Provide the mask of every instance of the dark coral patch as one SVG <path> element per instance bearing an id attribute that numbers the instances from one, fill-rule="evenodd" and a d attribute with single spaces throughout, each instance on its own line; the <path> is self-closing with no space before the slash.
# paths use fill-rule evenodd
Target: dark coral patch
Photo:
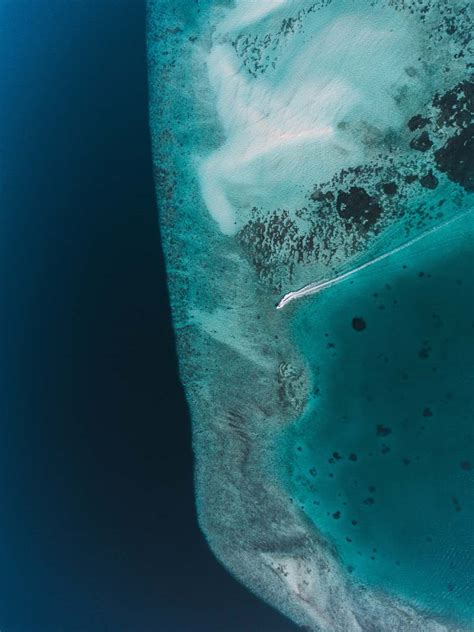
<path id="1" fill-rule="evenodd" d="M 435 152 L 435 159 L 439 170 L 445 173 L 451 181 L 458 183 L 468 192 L 474 192 L 474 125 L 470 125 L 455 136 L 449 139 L 444 146 Z"/>
<path id="2" fill-rule="evenodd" d="M 317 189 L 310 195 L 310 199 L 316 202 L 320 202 L 322 203 L 327 202 L 329 203 L 334 201 L 334 194 L 330 191 L 326 192 L 322 192 L 322 191 Z"/>
<path id="3" fill-rule="evenodd" d="M 419 137 L 413 139 L 410 143 L 410 147 L 416 151 L 425 152 L 429 150 L 433 145 L 433 143 L 426 131 L 423 131 Z"/>
<path id="4" fill-rule="evenodd" d="M 417 114 L 410 119 L 407 124 L 410 131 L 414 131 L 418 129 L 421 129 L 427 125 L 430 121 L 428 118 L 424 117 L 419 114 Z"/>
<path id="5" fill-rule="evenodd" d="M 354 317 L 352 321 L 352 326 L 354 330 L 358 331 L 362 331 L 366 328 L 366 324 L 365 320 L 361 317 Z"/>
<path id="6" fill-rule="evenodd" d="M 420 184 L 425 188 L 433 190 L 434 189 L 438 186 L 439 182 L 438 180 L 431 170 L 430 171 L 430 172 L 424 176 L 420 178 Z"/>
<path id="7" fill-rule="evenodd" d="M 387 182 L 389 183 L 384 183 L 382 186 L 383 192 L 387 195 L 391 196 L 396 194 L 398 189 L 396 183 L 392 182 Z"/>
<path id="8" fill-rule="evenodd" d="M 462 509 L 462 508 L 459 501 L 457 497 L 453 496 L 451 499 L 455 510 L 456 512 L 460 512 Z"/>
<path id="9" fill-rule="evenodd" d="M 463 127 L 472 123 L 472 116 L 474 112 L 474 83 L 470 81 L 463 81 L 452 89 L 440 96 L 438 94 L 433 101 L 433 105 L 438 108 L 440 112 L 437 119 L 438 125 L 443 126 L 445 125 L 450 126 Z"/>
<path id="10" fill-rule="evenodd" d="M 382 209 L 377 199 L 366 192 L 365 188 L 353 186 L 347 191 L 339 190 L 336 201 L 336 207 L 339 214 L 344 220 L 352 220 L 354 223 L 369 226 L 373 226 L 377 221 L 382 213 Z"/>

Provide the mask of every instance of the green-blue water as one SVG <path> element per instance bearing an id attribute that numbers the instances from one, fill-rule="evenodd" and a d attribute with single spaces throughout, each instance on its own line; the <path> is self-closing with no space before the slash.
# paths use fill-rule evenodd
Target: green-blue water
<path id="1" fill-rule="evenodd" d="M 202 528 L 216 556 L 245 585 L 306 629 L 339 632 L 446 632 L 473 618 L 469 579 L 472 572 L 472 399 L 473 275 L 471 266 L 474 123 L 473 51 L 468 44 L 472 23 L 469 1 L 394 0 L 206 0 L 196 3 L 151 0 L 149 43 L 152 131 L 163 240 L 182 378 L 192 413 L 197 510 Z M 356 274 L 316 295 L 277 305 L 305 287 L 356 270 Z M 321 541 L 320 532 L 335 546 L 330 548 Z"/>
<path id="2" fill-rule="evenodd" d="M 473 509 L 474 319 L 474 271 L 472 265 L 473 222 L 469 215 L 381 264 L 299 305 L 292 327 L 298 345 L 311 365 L 314 379 L 313 394 L 305 416 L 283 436 L 287 486 L 295 504 L 299 505 L 324 535 L 334 543 L 348 572 L 357 580 L 392 593 L 439 614 L 467 621 L 473 618 L 474 513 Z"/>

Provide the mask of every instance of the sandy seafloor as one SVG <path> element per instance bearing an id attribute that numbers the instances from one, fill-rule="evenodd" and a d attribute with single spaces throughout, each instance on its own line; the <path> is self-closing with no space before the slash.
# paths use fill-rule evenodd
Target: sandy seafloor
<path id="1" fill-rule="evenodd" d="M 181 372 L 192 412 L 197 507 L 201 526 L 216 556 L 245 586 L 309 630 L 462 630 L 472 625 L 472 446 L 472 251 L 472 118 L 473 100 L 470 2 L 300 2 L 288 0 L 184 3 L 155 0 L 150 3 L 149 34 L 151 109 L 156 178 Z M 332 278 L 428 232 L 426 237 L 323 293 L 300 299 L 281 310 L 274 309 L 282 295 L 318 280 Z"/>

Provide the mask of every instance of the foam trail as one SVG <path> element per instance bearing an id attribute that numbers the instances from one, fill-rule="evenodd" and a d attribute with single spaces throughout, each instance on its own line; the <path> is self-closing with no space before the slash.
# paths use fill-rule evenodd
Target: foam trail
<path id="1" fill-rule="evenodd" d="M 277 305 L 275 309 L 281 309 L 294 300 L 310 295 L 318 293 L 327 288 L 338 284 L 360 271 L 381 261 L 409 247 L 419 241 L 458 220 L 470 213 L 473 209 L 472 208 L 441 224 L 430 229 L 414 238 L 387 252 L 374 258 L 369 261 L 331 279 L 327 280 L 323 280 L 311 283 L 297 290 L 289 292 L 283 296 Z"/>

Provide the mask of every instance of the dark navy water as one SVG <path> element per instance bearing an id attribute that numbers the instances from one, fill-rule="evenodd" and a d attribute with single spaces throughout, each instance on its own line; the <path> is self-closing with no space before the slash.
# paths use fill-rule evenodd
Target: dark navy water
<path id="1" fill-rule="evenodd" d="M 336 547 L 346 569 L 356 581 L 389 592 L 431 612 L 462 622 L 473 621 L 474 523 L 473 493 L 474 443 L 473 424 L 474 402 L 474 273 L 472 267 L 472 220 L 466 217 L 385 262 L 301 305 L 293 324 L 296 338 L 313 368 L 313 396 L 304 419 L 291 429 L 286 438 L 287 470 L 286 475 L 292 498 Z"/>
<path id="2" fill-rule="evenodd" d="M 0 629 L 4 632 L 201 632 L 253 629 L 284 632 L 295 628 L 240 587 L 213 558 L 198 530 L 194 508 L 189 419 L 178 377 L 158 228 L 148 127 L 145 2 L 122 0 L 5 0 L 0 4 L 0 292 L 0 358 Z"/>

